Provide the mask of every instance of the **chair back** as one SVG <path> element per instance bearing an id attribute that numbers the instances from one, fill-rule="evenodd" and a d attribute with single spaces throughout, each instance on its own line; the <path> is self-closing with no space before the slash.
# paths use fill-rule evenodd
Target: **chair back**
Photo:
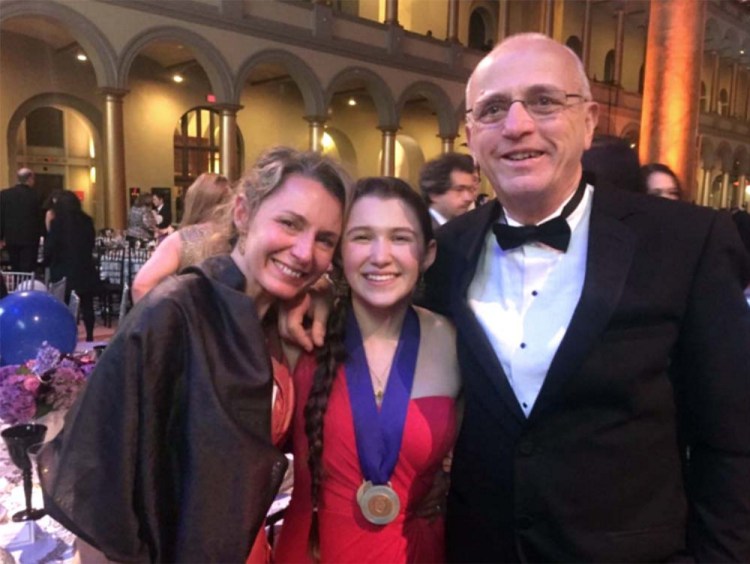
<path id="1" fill-rule="evenodd" d="M 78 321 L 78 316 L 80 304 L 80 298 L 76 292 L 72 289 L 70 296 L 68 304 L 68 308 L 71 313 L 76 321 L 76 324 Z"/>
<path id="2" fill-rule="evenodd" d="M 25 290 L 23 286 L 19 288 L 24 283 L 33 285 L 34 276 L 34 272 L 24 272 L 4 271 L 2 273 L 8 293 Z"/>
<path id="3" fill-rule="evenodd" d="M 128 284 L 132 286 L 132 282 L 136 274 L 147 261 L 152 253 L 149 249 L 143 248 L 138 249 L 130 249 L 129 252 L 128 263 L 126 266 Z"/>
<path id="4" fill-rule="evenodd" d="M 65 276 L 58 281 L 50 283 L 49 288 L 49 293 L 54 297 L 63 303 L 65 303 L 65 297 L 67 280 Z"/>
<path id="5" fill-rule="evenodd" d="M 101 280 L 116 285 L 121 286 L 124 281 L 124 267 L 127 250 L 123 248 L 118 248 L 114 249 L 107 249 L 99 256 L 98 260 L 99 276 Z"/>
<path id="6" fill-rule="evenodd" d="M 126 282 L 123 286 L 120 302 L 119 310 L 118 325 L 122 322 L 125 316 L 129 310 L 132 306 L 132 302 L 130 292 L 130 285 Z"/>

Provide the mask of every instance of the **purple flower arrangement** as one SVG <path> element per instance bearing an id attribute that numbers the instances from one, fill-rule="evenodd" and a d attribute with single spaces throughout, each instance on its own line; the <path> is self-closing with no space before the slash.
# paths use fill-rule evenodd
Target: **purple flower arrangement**
<path id="1" fill-rule="evenodd" d="M 0 419 L 4 422 L 10 424 L 24 423 L 55 410 L 69 408 L 84 385 L 95 364 L 95 359 L 92 355 L 79 353 L 61 354 L 59 350 L 44 342 L 38 352 L 36 358 L 19 365 L 11 365 L 0 367 Z"/>

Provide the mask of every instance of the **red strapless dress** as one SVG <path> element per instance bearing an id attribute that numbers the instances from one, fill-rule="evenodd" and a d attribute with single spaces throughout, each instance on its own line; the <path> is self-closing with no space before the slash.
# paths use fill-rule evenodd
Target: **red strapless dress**
<path id="1" fill-rule="evenodd" d="M 326 474 L 322 484 L 319 514 L 321 562 L 444 562 L 444 525 L 442 519 L 432 521 L 414 516 L 413 509 L 431 488 L 435 475 L 454 442 L 456 421 L 454 400 L 449 397 L 425 397 L 410 400 L 399 458 L 390 482 L 401 500 L 401 512 L 392 523 L 382 526 L 374 525 L 365 520 L 356 501 L 356 493 L 363 480 L 358 459 L 352 415 L 343 366 L 333 386 L 325 419 L 323 466 Z M 307 442 L 304 430 L 304 408 L 311 386 L 315 363 L 311 356 L 302 356 L 294 375 L 294 385 L 297 396 L 292 431 L 294 450 L 294 490 L 274 555 L 274 562 L 309 562 L 307 542 L 311 516 L 310 477 L 307 465 Z"/>

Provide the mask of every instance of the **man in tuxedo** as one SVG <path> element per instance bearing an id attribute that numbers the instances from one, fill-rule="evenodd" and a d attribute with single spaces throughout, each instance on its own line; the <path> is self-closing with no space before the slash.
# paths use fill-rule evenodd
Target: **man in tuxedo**
<path id="1" fill-rule="evenodd" d="M 34 172 L 28 168 L 22 168 L 17 171 L 17 185 L 0 192 L 0 239 L 8 252 L 12 270 L 22 272 L 34 272 L 37 266 L 39 242 L 42 231 L 42 211 L 40 198 L 34 187 Z"/>
<path id="2" fill-rule="evenodd" d="M 438 258 L 426 277 L 427 305 L 451 317 L 457 328 L 459 357 L 465 386 L 465 415 L 454 452 L 447 516 L 448 558 L 464 562 L 563 561 L 750 560 L 750 311 L 741 294 L 750 275 L 741 243 L 729 217 L 709 209 L 590 184 L 582 175 L 581 155 L 591 142 L 598 114 L 581 61 L 566 47 L 538 33 L 507 38 L 478 64 L 467 85 L 467 138 L 474 157 L 496 192 L 497 201 L 462 215 L 438 230 Z"/>
<path id="3" fill-rule="evenodd" d="M 152 193 L 152 202 L 157 222 L 157 228 L 162 231 L 168 230 L 171 227 L 172 219 L 170 207 L 165 205 L 164 197 L 156 193 Z"/>
<path id="4" fill-rule="evenodd" d="M 447 153 L 426 163 L 420 171 L 419 186 L 425 201 L 429 207 L 433 228 L 435 229 L 453 218 L 466 213 L 474 202 L 478 187 L 478 180 L 473 160 L 469 155 L 454 153 Z"/>

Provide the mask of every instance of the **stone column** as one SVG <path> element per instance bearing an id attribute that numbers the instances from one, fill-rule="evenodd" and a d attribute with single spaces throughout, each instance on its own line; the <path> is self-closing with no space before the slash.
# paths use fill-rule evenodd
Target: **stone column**
<path id="1" fill-rule="evenodd" d="M 747 176 L 744 174 L 740 174 L 738 181 L 738 206 L 745 210 L 745 204 L 748 199 L 745 193 L 745 187 L 747 183 Z"/>
<path id="2" fill-rule="evenodd" d="M 125 229 L 127 225 L 127 210 L 125 164 L 124 135 L 123 98 L 127 94 L 127 90 L 111 88 L 104 88 L 99 91 L 105 96 L 105 121 L 104 125 L 106 173 L 105 198 L 105 207 L 106 227 L 121 230 Z"/>
<path id="3" fill-rule="evenodd" d="M 498 11 L 497 30 L 496 45 L 503 41 L 509 35 L 509 5 L 508 0 L 498 0 Z"/>
<path id="4" fill-rule="evenodd" d="M 454 42 L 458 42 L 458 0 L 448 0 L 448 9 L 447 41 Z"/>
<path id="5" fill-rule="evenodd" d="M 448 136 L 446 137 L 441 137 L 441 150 L 442 154 L 454 152 L 454 147 L 455 137 Z"/>
<path id="6" fill-rule="evenodd" d="M 702 175 L 701 182 L 698 193 L 695 199 L 696 204 L 704 206 L 708 204 L 708 196 L 710 188 L 709 184 L 710 180 L 711 173 L 710 169 L 709 169 L 704 166 L 701 170 L 702 170 Z"/>
<path id="7" fill-rule="evenodd" d="M 689 201 L 695 199 L 697 160 L 696 142 L 698 131 L 700 76 L 704 38 L 706 3 L 700 0 L 672 0 L 668 2 L 655 1 L 650 3 L 649 22 L 639 155 L 641 163 L 662 162 L 671 167 L 680 179 L 685 191 L 685 199 Z"/>
<path id="8" fill-rule="evenodd" d="M 739 65 L 737 62 L 733 62 L 731 68 L 732 73 L 730 86 L 729 99 L 728 117 L 732 118 L 737 114 L 736 109 L 738 95 Z"/>
<path id="9" fill-rule="evenodd" d="M 385 19 L 384 23 L 387 24 L 398 25 L 398 0 L 386 0 L 385 7 Z"/>
<path id="10" fill-rule="evenodd" d="M 237 153 L 237 112 L 243 107 L 239 105 L 227 104 L 215 106 L 221 113 L 221 133 L 220 156 L 221 173 L 231 181 L 237 180 L 240 174 Z"/>
<path id="11" fill-rule="evenodd" d="M 719 206 L 721 209 L 725 209 L 729 207 L 729 202 L 731 198 L 730 188 L 729 181 L 729 173 L 725 172 L 722 172 L 722 180 L 720 200 Z"/>
<path id="12" fill-rule="evenodd" d="M 381 153 L 382 151 L 381 170 L 381 175 L 388 176 L 394 176 L 395 172 L 395 144 L 397 128 L 380 128 L 382 132 Z"/>
<path id="13" fill-rule="evenodd" d="M 540 8 L 540 21 L 539 28 L 540 32 L 551 38 L 553 35 L 554 12 L 553 7 L 553 0 L 542 0 Z"/>
<path id="14" fill-rule="evenodd" d="M 614 72 L 614 82 L 618 87 L 622 87 L 622 70 L 624 54 L 624 43 L 625 33 L 624 35 L 625 19 L 626 15 L 624 9 L 620 9 L 616 11 L 617 20 L 616 29 L 615 51 Z"/>
<path id="15" fill-rule="evenodd" d="M 713 53 L 712 66 L 709 106 L 709 113 L 719 113 L 719 80 L 720 58 L 718 53 Z"/>
<path id="16" fill-rule="evenodd" d="M 592 0 L 585 0 L 585 6 L 582 36 L 582 60 L 587 76 L 589 73 L 589 68 L 591 48 L 591 38 Z"/>
<path id="17" fill-rule="evenodd" d="M 325 119 L 314 116 L 305 117 L 309 124 L 309 150 L 320 153 L 323 151 L 322 140 L 324 129 Z"/>

